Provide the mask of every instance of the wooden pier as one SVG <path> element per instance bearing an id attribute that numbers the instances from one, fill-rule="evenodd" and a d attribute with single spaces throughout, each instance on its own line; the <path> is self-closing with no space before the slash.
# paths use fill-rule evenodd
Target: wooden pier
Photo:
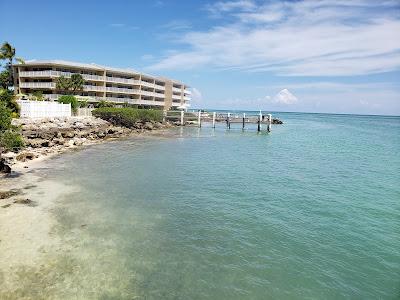
<path id="1" fill-rule="evenodd" d="M 242 114 L 234 113 L 226 112 L 228 113 L 214 112 L 200 112 L 202 111 L 195 112 L 173 111 L 165 111 L 164 114 L 164 121 L 171 121 L 179 124 L 183 126 L 187 124 L 195 124 L 200 128 L 204 122 L 211 123 L 214 129 L 217 123 L 225 123 L 227 128 L 230 129 L 232 124 L 241 124 L 242 129 L 245 129 L 246 125 L 251 124 L 257 124 L 257 131 L 262 131 L 264 126 L 267 132 L 271 132 L 272 118 L 271 114 L 262 115 L 261 110 L 259 114 L 248 114 L 244 113 Z"/>

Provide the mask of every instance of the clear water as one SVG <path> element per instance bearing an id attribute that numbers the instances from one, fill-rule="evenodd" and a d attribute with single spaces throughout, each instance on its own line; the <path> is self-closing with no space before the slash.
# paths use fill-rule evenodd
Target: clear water
<path id="1" fill-rule="evenodd" d="M 67 250 L 50 255 L 52 272 L 41 271 L 41 293 L 66 298 L 74 296 L 87 299 L 262 299 L 334 299 L 343 298 L 366 299 L 400 299 L 400 117 L 282 113 L 276 115 L 285 121 L 285 125 L 273 126 L 272 134 L 258 133 L 252 128 L 242 131 L 237 124 L 228 132 L 222 124 L 214 130 L 206 125 L 202 128 L 173 129 L 168 137 L 147 137 L 98 145 L 79 152 L 65 155 L 51 161 L 51 171 L 44 170 L 49 178 L 80 187 L 79 191 L 62 199 L 54 213 L 60 223 L 53 233 L 61 236 Z"/>

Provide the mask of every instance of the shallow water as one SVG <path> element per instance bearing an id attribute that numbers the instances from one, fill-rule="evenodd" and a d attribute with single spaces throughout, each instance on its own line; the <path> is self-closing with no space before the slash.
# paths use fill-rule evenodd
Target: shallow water
<path id="1" fill-rule="evenodd" d="M 282 113 L 278 115 L 286 124 L 273 126 L 272 134 L 258 133 L 252 128 L 242 131 L 237 124 L 228 132 L 222 124 L 214 130 L 205 124 L 203 128 L 172 129 L 168 137 L 145 137 L 93 146 L 79 152 L 66 154 L 50 161 L 46 169 L 38 171 L 46 178 L 79 187 L 79 191 L 60 199 L 53 213 L 59 222 L 51 233 L 61 237 L 65 247 L 56 253 L 49 251 L 46 262 L 32 279 L 32 270 L 21 271 L 20 279 L 38 295 L 51 297 L 95 299 L 130 299 L 134 297 L 150 299 L 292 299 L 296 298 L 321 299 L 353 298 L 362 299 L 394 299 L 400 297 L 400 118 L 313 114 Z"/>

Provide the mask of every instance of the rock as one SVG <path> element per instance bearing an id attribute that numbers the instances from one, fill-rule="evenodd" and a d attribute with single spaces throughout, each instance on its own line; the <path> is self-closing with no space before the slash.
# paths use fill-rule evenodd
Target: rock
<path id="1" fill-rule="evenodd" d="M 0 191 L 0 199 L 6 199 L 17 195 L 21 193 L 21 192 L 22 191 L 18 190 L 12 189 L 14 190 L 4 191 Z"/>
<path id="2" fill-rule="evenodd" d="M 154 129 L 154 125 L 150 122 L 146 122 L 143 127 L 143 129 L 149 130 L 153 130 Z"/>
<path id="3" fill-rule="evenodd" d="M 28 160 L 31 160 L 37 157 L 36 155 L 30 152 L 25 152 L 21 153 L 16 156 L 16 160 L 24 162 Z"/>
<path id="4" fill-rule="evenodd" d="M 51 141 L 56 145 L 64 145 L 65 141 L 65 139 L 61 137 L 57 137 L 59 138 L 55 138 Z"/>
<path id="5" fill-rule="evenodd" d="M 280 120 L 276 118 L 273 118 L 272 120 L 272 124 L 283 124 L 283 121 Z"/>
<path id="6" fill-rule="evenodd" d="M 8 174 L 11 173 L 11 168 L 10 166 L 6 164 L 5 160 L 2 158 L 0 158 L 0 173 L 4 173 Z"/>
<path id="7" fill-rule="evenodd" d="M 30 206 L 35 206 L 37 205 L 36 202 L 33 201 L 29 199 L 18 199 L 16 200 L 12 203 L 18 204 L 22 204 Z"/>
<path id="8" fill-rule="evenodd" d="M 48 141 L 38 138 L 34 138 L 36 139 L 30 139 L 26 141 L 27 146 L 31 146 L 33 148 L 38 148 L 46 145 L 47 144 L 48 146 Z"/>

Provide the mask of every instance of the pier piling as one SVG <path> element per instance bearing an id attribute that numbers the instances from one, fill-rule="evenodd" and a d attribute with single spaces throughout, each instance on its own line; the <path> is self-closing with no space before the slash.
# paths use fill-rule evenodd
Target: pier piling
<path id="1" fill-rule="evenodd" d="M 184 111 L 183 110 L 179 113 L 181 114 L 180 117 L 180 125 L 183 126 L 184 124 Z"/>
<path id="2" fill-rule="evenodd" d="M 201 125 L 201 110 L 199 110 L 198 113 L 198 126 L 200 129 Z"/>
<path id="3" fill-rule="evenodd" d="M 272 115 L 270 114 L 268 114 L 268 120 L 267 131 L 270 132 L 271 132 L 272 119 Z"/>
<path id="4" fill-rule="evenodd" d="M 212 127 L 215 128 L 216 114 L 216 112 L 213 112 Z"/>

